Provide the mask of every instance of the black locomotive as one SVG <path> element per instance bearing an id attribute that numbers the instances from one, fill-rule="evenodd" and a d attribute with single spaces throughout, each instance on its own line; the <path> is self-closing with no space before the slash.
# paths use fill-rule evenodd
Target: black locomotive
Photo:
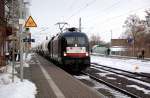
<path id="1" fill-rule="evenodd" d="M 64 69 L 69 70 L 73 72 L 80 72 L 80 71 L 85 69 L 90 66 L 90 59 L 89 42 L 87 37 L 85 33 L 79 32 L 75 30 L 77 29 L 71 28 L 66 32 L 58 34 L 54 37 L 50 38 L 52 39 L 45 43 L 44 43 L 40 46 L 38 46 L 37 51 L 41 53 L 40 54 L 47 56 L 49 58 L 54 61 L 57 61 Z"/>

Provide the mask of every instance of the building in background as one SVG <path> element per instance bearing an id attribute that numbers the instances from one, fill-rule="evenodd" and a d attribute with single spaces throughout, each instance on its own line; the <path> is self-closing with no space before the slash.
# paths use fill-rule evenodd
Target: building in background
<path id="1" fill-rule="evenodd" d="M 5 66 L 6 64 L 6 59 L 7 61 L 6 55 L 10 54 L 13 48 L 15 51 L 15 53 L 18 53 L 19 47 L 20 32 L 19 31 L 19 20 L 20 18 L 24 20 L 24 22 L 27 18 L 29 14 L 29 4 L 30 4 L 29 0 L 0 0 L 0 66 Z M 25 36 L 30 34 L 24 34 L 24 37 L 27 37 Z M 22 26 L 23 30 L 24 31 L 25 31 L 25 27 L 24 29 Z M 22 13 L 21 15 L 23 16 L 20 16 L 20 14 L 21 12 Z M 22 10 L 19 9 L 21 8 Z M 23 32 L 25 33 L 27 32 Z M 25 46 L 24 44 L 23 46 Z"/>
<path id="2" fill-rule="evenodd" d="M 5 17 L 5 0 L 0 0 L 0 66 L 4 66 L 5 64 L 5 48 L 6 34 L 7 21 Z"/>

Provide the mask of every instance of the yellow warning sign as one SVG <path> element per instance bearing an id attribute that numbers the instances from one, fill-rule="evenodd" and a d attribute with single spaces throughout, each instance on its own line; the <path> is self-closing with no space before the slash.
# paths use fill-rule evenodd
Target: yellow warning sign
<path id="1" fill-rule="evenodd" d="M 25 24 L 25 27 L 37 27 L 37 25 L 31 16 L 29 16 L 29 17 Z"/>

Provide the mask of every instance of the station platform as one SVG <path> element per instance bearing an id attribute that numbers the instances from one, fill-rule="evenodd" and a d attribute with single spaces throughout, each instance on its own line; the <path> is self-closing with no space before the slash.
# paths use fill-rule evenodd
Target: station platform
<path id="1" fill-rule="evenodd" d="M 65 71 L 54 65 L 51 62 L 36 54 L 35 53 L 32 57 L 30 62 L 29 63 L 30 67 L 28 68 L 24 68 L 24 78 L 27 79 L 28 79 L 33 82 L 37 86 L 37 90 L 38 92 L 36 98 L 105 98 L 104 96 L 94 89 L 84 84 L 80 81 L 76 79 L 69 74 L 65 72 Z"/>

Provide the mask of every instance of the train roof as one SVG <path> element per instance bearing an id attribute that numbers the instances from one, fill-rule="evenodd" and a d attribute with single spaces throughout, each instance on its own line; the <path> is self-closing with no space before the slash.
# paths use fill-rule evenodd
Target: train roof
<path id="1" fill-rule="evenodd" d="M 55 40 L 56 39 L 57 40 L 59 38 L 66 37 L 69 36 L 67 37 L 72 36 L 83 36 L 87 38 L 88 38 L 86 34 L 82 32 L 72 31 L 74 32 L 68 31 L 63 33 L 57 34 L 57 35 L 52 37 L 49 41 Z"/>
<path id="2" fill-rule="evenodd" d="M 82 32 L 64 32 L 64 34 L 63 32 L 61 36 L 86 36 L 86 34 Z"/>

